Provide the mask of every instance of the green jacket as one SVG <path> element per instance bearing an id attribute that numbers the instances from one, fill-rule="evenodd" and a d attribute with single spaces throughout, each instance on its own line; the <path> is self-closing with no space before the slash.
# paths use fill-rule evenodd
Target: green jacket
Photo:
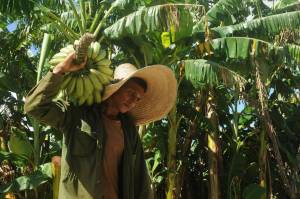
<path id="1" fill-rule="evenodd" d="M 26 113 L 43 122 L 59 130 L 63 133 L 63 139 L 61 165 L 61 174 L 59 195 L 59 199 L 102 199 L 101 181 L 102 162 L 103 152 L 105 141 L 105 131 L 101 116 L 101 105 L 87 106 L 68 106 L 60 100 L 53 100 L 58 93 L 63 79 L 63 75 L 56 75 L 50 72 L 27 94 L 24 108 Z M 121 122 L 124 135 L 124 141 L 125 145 L 124 150 L 121 169 L 120 184 L 121 199 L 149 199 L 153 197 L 149 175 L 146 167 L 142 145 L 134 124 L 128 115 L 121 115 Z"/>

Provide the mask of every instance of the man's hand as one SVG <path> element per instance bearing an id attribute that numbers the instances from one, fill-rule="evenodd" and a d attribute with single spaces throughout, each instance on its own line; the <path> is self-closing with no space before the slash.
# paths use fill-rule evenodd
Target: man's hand
<path id="1" fill-rule="evenodd" d="M 87 58 L 83 63 L 79 64 L 74 64 L 75 54 L 76 53 L 71 53 L 66 57 L 64 61 L 56 65 L 54 69 L 53 68 L 53 73 L 56 74 L 63 74 L 67 72 L 70 72 L 79 70 L 85 67 L 86 62 Z"/>

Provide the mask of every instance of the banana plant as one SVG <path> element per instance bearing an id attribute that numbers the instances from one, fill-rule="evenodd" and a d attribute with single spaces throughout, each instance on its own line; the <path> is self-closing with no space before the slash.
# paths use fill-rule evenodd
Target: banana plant
<path id="1" fill-rule="evenodd" d="M 292 46 L 288 44 L 283 46 L 272 45 L 276 42 L 271 39 L 270 35 L 276 36 L 278 34 L 282 31 L 288 28 L 297 28 L 299 25 L 299 11 L 293 11 L 295 12 L 290 12 L 267 16 L 236 24 L 215 27 L 211 26 L 205 26 L 201 21 L 196 25 L 194 26 L 193 33 L 194 34 L 205 31 L 207 36 L 206 39 L 212 46 L 205 44 L 199 37 L 199 46 L 198 50 L 205 58 L 214 60 L 218 57 L 224 57 L 228 60 L 221 60 L 221 63 L 225 63 L 231 60 L 248 60 L 248 63 L 246 62 L 240 62 L 238 63 L 247 66 L 239 69 L 236 67 L 235 71 L 240 71 L 246 74 L 247 70 L 254 72 L 259 69 L 250 61 L 249 65 L 249 60 L 256 59 L 255 57 L 264 56 L 269 60 L 274 60 L 274 63 L 260 68 L 260 72 L 259 74 L 264 76 L 266 80 L 272 77 L 272 73 L 283 63 L 277 60 L 275 56 L 284 57 L 281 52 L 285 51 L 286 54 L 296 60 L 299 59 L 295 49 L 292 54 Z M 272 144 L 275 149 L 275 156 L 280 169 L 279 173 L 285 184 L 291 198 L 295 198 L 295 188 L 288 188 L 291 187 L 295 187 L 294 185 L 290 186 L 284 171 L 280 153 L 277 151 L 278 147 L 277 141 L 274 137 L 274 128 L 269 129 L 268 134 L 271 139 Z M 260 100 L 261 108 L 266 102 L 267 99 L 265 95 L 264 100 Z M 253 38 L 254 42 L 250 45 L 249 41 L 249 36 Z M 264 88 L 265 82 L 260 84 L 261 88 L 259 94 Z M 248 38 L 231 38 L 234 36 L 240 37 L 244 35 Z M 265 121 L 270 127 L 270 120 Z M 258 82 L 261 76 L 255 78 Z M 291 49 L 287 53 L 286 49 Z M 258 43 L 260 47 L 256 48 Z M 234 67 L 234 63 L 230 66 Z M 264 120 L 268 116 L 263 117 Z M 264 112 L 264 115 L 269 113 Z M 211 46 L 214 49 L 210 49 Z"/>
<path id="2" fill-rule="evenodd" d="M 195 25 L 187 19 L 195 19 L 192 11 L 186 15 L 181 10 L 179 5 L 171 5 L 177 8 L 177 12 L 180 18 L 172 17 L 170 21 L 164 19 L 170 19 L 170 14 L 161 14 L 167 10 L 171 10 L 170 5 L 160 5 L 151 7 L 147 7 L 123 17 L 104 30 L 104 34 L 111 39 L 118 40 L 118 44 L 122 47 L 121 39 L 129 39 L 135 43 L 139 50 L 135 51 L 128 51 L 139 66 L 155 63 L 162 60 L 151 59 L 151 56 L 147 56 L 147 50 L 141 48 L 145 42 L 134 41 L 141 39 L 153 44 L 153 47 L 157 47 L 158 43 L 152 42 L 158 40 L 160 35 L 162 44 L 174 42 L 175 46 L 186 38 L 193 38 L 199 41 L 195 45 L 199 50 L 199 56 L 210 60 L 219 59 L 225 56 L 226 59 L 219 62 L 222 64 L 226 63 L 227 59 L 234 59 L 247 60 L 260 55 L 267 50 L 269 52 L 269 59 L 274 58 L 279 55 L 281 56 L 287 52 L 285 46 L 274 46 L 272 39 L 268 39 L 269 35 L 277 35 L 284 29 L 292 27 L 296 28 L 299 24 L 299 11 L 273 15 L 255 19 L 246 22 L 242 22 L 246 18 L 240 18 L 236 17 L 240 10 L 245 9 L 245 1 L 222 0 L 215 4 Z M 244 67 L 240 68 L 235 64 L 230 65 L 234 70 L 241 71 L 248 75 L 255 67 L 247 62 L 243 62 Z M 178 23 L 183 27 L 187 24 L 189 25 L 181 35 L 181 27 L 172 31 L 172 25 Z M 162 33 L 169 31 L 169 41 L 165 41 L 163 35 L 153 34 L 154 30 Z M 144 56 L 144 64 L 140 64 L 140 59 L 136 59 L 137 51 L 141 51 Z M 266 71 L 264 74 L 268 76 L 274 72 L 274 67 L 263 67 Z M 193 4 L 188 7 L 199 8 L 205 14 L 201 5 Z M 222 19 L 232 19 L 225 22 L 219 21 L 217 16 L 222 16 Z M 234 36 L 241 37 L 245 34 L 247 38 L 226 38 Z M 259 4 L 254 4 L 255 8 L 259 8 Z M 295 50 L 293 58 L 298 56 Z M 190 26 L 193 25 L 192 33 Z M 188 24 L 183 22 L 189 21 Z M 249 39 L 249 36 L 254 37 Z M 169 45 L 163 45 L 168 47 Z"/>

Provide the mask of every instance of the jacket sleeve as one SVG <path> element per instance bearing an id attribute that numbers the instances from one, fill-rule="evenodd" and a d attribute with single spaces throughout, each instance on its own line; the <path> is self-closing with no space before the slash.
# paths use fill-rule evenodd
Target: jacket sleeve
<path id="1" fill-rule="evenodd" d="M 40 80 L 36 86 L 30 90 L 25 99 L 24 111 L 28 114 L 40 121 L 53 127 L 59 130 L 63 130 L 70 122 L 72 120 L 71 115 L 72 115 L 69 110 L 69 106 L 67 106 L 65 102 L 58 100 L 55 101 L 54 99 L 57 95 L 64 76 L 57 74 L 53 74 L 52 72 L 48 72 L 46 76 Z"/>

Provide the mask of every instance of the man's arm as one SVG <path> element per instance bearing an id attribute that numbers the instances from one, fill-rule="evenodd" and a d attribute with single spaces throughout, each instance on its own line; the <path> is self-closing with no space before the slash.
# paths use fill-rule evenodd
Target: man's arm
<path id="1" fill-rule="evenodd" d="M 27 96 L 25 100 L 24 111 L 28 114 L 40 121 L 54 127 L 58 129 L 62 128 L 64 123 L 66 123 L 66 118 L 67 106 L 62 103 L 58 102 L 54 102 L 53 100 L 59 91 L 60 85 L 63 79 L 63 75 L 52 74 L 54 73 L 49 72 L 35 87 L 31 89 Z"/>
<path id="2" fill-rule="evenodd" d="M 49 125 L 61 130 L 68 124 L 71 119 L 68 108 L 65 103 L 58 101 L 53 101 L 59 91 L 63 78 L 63 74 L 66 72 L 75 71 L 80 69 L 84 67 L 85 63 L 78 65 L 73 64 L 74 54 L 71 54 L 61 63 L 56 66 L 53 70 L 53 72 L 49 72 L 28 94 L 25 100 L 24 108 L 25 112 L 37 119 Z"/>

